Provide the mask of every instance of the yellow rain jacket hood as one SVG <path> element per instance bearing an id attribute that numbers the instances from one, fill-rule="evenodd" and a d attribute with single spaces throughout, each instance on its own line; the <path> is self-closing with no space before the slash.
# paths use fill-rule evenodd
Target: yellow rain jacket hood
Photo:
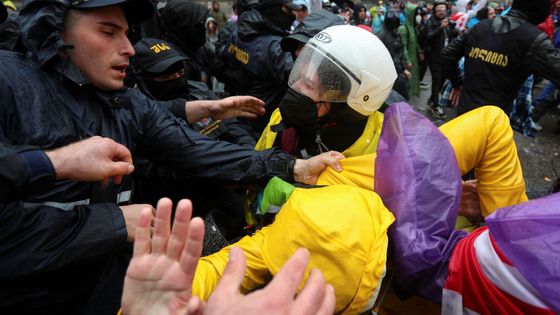
<path id="1" fill-rule="evenodd" d="M 247 258 L 247 271 L 241 288 L 245 293 L 253 290 L 268 282 L 270 275 L 276 274 L 298 247 L 308 248 L 311 258 L 304 281 L 308 277 L 310 268 L 317 268 L 322 271 L 327 282 L 335 287 L 337 313 L 356 314 L 373 306 L 382 280 L 385 274 L 388 243 L 387 230 L 394 220 L 393 215 L 386 208 L 377 194 L 369 190 L 343 185 L 334 185 L 320 188 L 310 189 L 296 188 L 272 224 L 258 231 L 253 236 L 243 238 L 234 245 L 242 248 Z M 217 253 L 201 259 L 193 283 L 193 293 L 206 300 L 217 284 L 227 263 L 230 246 Z"/>

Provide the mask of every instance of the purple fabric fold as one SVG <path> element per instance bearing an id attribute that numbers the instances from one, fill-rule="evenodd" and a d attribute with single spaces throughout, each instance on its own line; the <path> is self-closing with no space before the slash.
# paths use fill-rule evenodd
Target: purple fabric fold
<path id="1" fill-rule="evenodd" d="M 454 230 L 461 190 L 461 177 L 453 148 L 447 139 L 433 123 L 415 111 L 407 103 L 396 103 L 386 110 L 375 165 L 375 190 L 381 197 L 385 205 L 395 215 L 396 220 L 388 233 L 393 245 L 395 256 L 397 284 L 410 292 L 440 303 L 443 285 L 447 276 L 448 262 L 457 242 L 465 236 L 466 232 Z"/>
<path id="2" fill-rule="evenodd" d="M 500 209 L 486 218 L 490 233 L 499 248 L 504 254 L 538 292 L 544 303 L 548 305 L 554 312 L 560 313 L 560 192 L 543 198 Z"/>

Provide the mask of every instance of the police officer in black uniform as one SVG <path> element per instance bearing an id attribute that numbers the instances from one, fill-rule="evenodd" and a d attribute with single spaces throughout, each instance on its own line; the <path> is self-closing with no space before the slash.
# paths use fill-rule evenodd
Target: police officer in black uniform
<path id="1" fill-rule="evenodd" d="M 547 0 L 538 1 L 526 0 L 515 0 L 509 13 L 505 16 L 480 22 L 470 30 L 464 33 L 451 43 L 443 52 L 444 69 L 453 86 L 452 101 L 454 105 L 458 105 L 458 115 L 478 107 L 490 104 L 501 107 L 507 114 L 515 96 L 522 84 L 530 74 L 536 74 L 556 83 L 560 83 L 560 54 L 546 34 L 540 31 L 536 26 L 545 20 L 549 12 L 551 1 Z M 465 56 L 464 79 L 460 78 L 457 64 L 461 56 Z"/>
<path id="2" fill-rule="evenodd" d="M 292 11 L 296 10 L 301 7 L 290 0 L 261 0 L 256 3 L 246 4 L 245 10 L 239 17 L 237 26 L 223 46 L 217 48 L 216 53 L 220 55 L 224 64 L 220 72 L 215 74 L 218 79 L 225 84 L 225 90 L 232 95 L 252 95 L 265 101 L 266 113 L 263 117 L 248 122 L 252 128 L 253 134 L 257 139 L 266 125 L 272 112 L 277 108 L 287 89 L 287 80 L 293 65 L 293 60 L 290 53 L 283 51 L 280 45 L 281 39 L 289 34 L 290 27 L 295 19 Z"/>

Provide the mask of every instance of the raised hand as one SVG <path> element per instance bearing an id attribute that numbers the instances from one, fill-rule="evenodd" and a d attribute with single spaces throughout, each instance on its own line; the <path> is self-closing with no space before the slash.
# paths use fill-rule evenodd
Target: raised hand
<path id="1" fill-rule="evenodd" d="M 181 200 L 177 206 L 173 227 L 170 229 L 170 222 L 172 203 L 169 199 L 165 198 L 158 201 L 153 237 L 150 234 L 151 209 L 147 207 L 142 211 L 136 231 L 134 246 L 134 253 L 126 275 L 122 300 L 122 306 L 123 314 L 137 315 L 142 314 L 187 314 L 187 310 L 192 293 L 192 282 L 201 251 L 204 232 L 204 225 L 202 219 L 198 218 L 191 219 L 192 205 L 189 200 Z"/>

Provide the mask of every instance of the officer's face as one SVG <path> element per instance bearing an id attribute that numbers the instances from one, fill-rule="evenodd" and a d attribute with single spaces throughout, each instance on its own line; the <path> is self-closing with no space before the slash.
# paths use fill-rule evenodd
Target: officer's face
<path id="1" fill-rule="evenodd" d="M 104 90 L 116 90 L 124 88 L 123 81 L 126 75 L 125 71 L 129 64 L 129 58 L 136 53 L 127 37 L 128 24 L 121 6 L 110 6 L 77 12 L 72 10 L 67 14 L 75 14 L 73 21 L 63 32 L 64 41 L 74 45 L 74 49 L 69 50 L 69 59 L 78 69 L 84 73 L 94 86 Z M 73 19 L 67 17 L 67 21 Z"/>

